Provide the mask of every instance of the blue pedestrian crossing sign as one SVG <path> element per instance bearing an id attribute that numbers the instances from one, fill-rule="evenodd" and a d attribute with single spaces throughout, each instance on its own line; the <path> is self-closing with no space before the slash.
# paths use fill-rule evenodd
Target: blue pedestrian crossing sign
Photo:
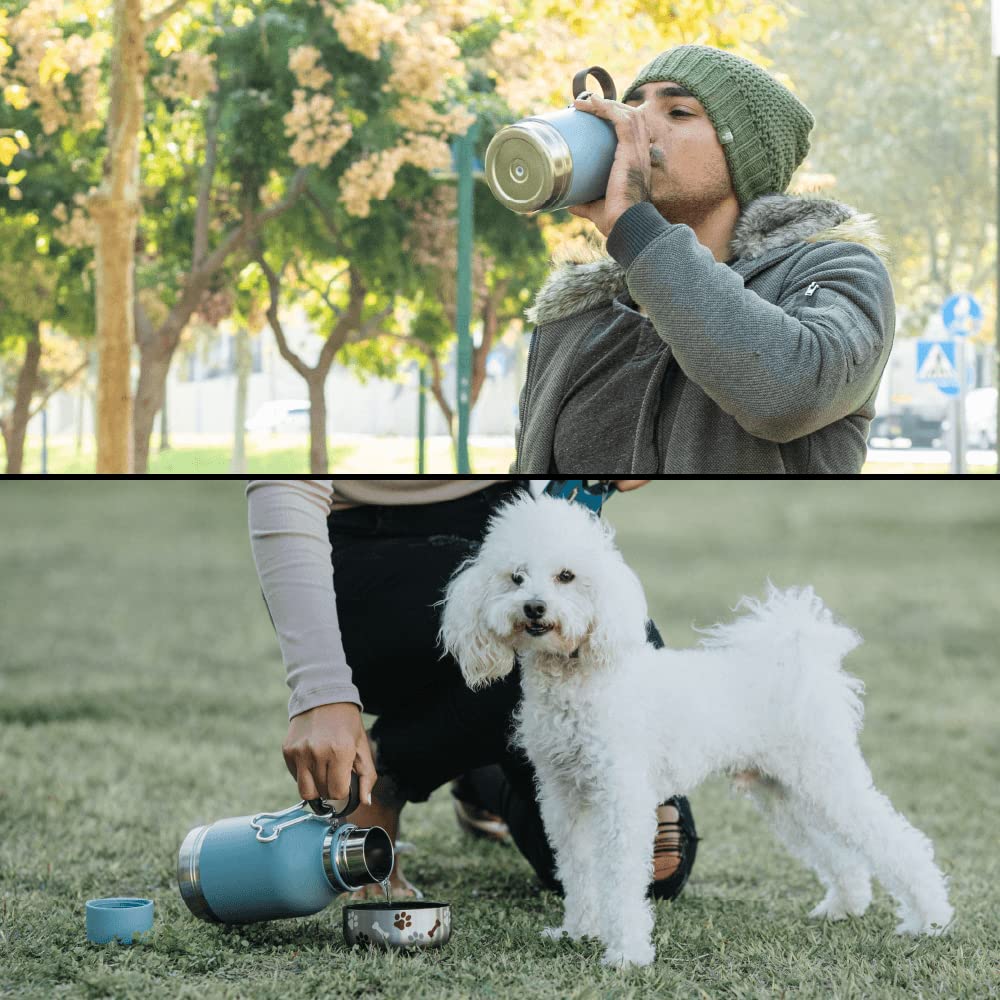
<path id="1" fill-rule="evenodd" d="M 982 308 L 972 296 L 966 293 L 961 293 L 952 296 L 947 299 L 942 308 L 942 316 L 944 325 L 950 336 L 964 336 L 976 334 L 982 325 L 983 319 Z"/>
<path id="2" fill-rule="evenodd" d="M 956 361 L 955 342 L 946 340 L 918 339 L 917 344 L 916 378 L 917 382 L 927 382 L 937 384 L 939 388 L 954 386 L 957 392 L 958 376 Z"/>

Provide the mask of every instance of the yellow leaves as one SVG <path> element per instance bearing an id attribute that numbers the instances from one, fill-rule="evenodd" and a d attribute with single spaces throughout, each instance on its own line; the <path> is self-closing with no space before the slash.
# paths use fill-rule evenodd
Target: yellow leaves
<path id="1" fill-rule="evenodd" d="M 29 147 L 30 143 L 25 133 L 18 129 L 13 135 L 5 134 L 0 137 L 0 164 L 6 167 L 10 165 L 15 157 L 21 150 Z"/>
<path id="2" fill-rule="evenodd" d="M 241 5 L 237 5 L 230 17 L 232 24 L 237 27 L 241 27 L 253 20 L 255 15 L 252 9 Z"/>
<path id="3" fill-rule="evenodd" d="M 182 37 L 192 23 L 191 13 L 183 9 L 176 13 L 165 22 L 158 32 L 154 44 L 157 51 L 164 58 L 182 49 L 183 45 Z"/>
<path id="4" fill-rule="evenodd" d="M 3 95 L 5 103 L 16 110 L 23 110 L 30 102 L 26 88 L 18 84 L 9 84 L 4 88 Z"/>
<path id="5" fill-rule="evenodd" d="M 42 57 L 38 69 L 38 80 L 44 87 L 52 82 L 62 82 L 70 69 L 60 49 L 53 47 L 48 49 Z"/>

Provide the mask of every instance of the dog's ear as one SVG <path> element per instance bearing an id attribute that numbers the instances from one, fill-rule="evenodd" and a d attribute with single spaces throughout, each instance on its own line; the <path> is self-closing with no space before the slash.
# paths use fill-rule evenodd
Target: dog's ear
<path id="1" fill-rule="evenodd" d="M 595 623 L 589 642 L 591 657 L 609 667 L 622 658 L 622 651 L 646 642 L 647 603 L 641 581 L 615 550 L 613 556 L 602 567 L 603 576 L 594 591 Z"/>
<path id="2" fill-rule="evenodd" d="M 514 652 L 500 642 L 496 634 L 487 624 L 485 613 L 489 603 L 488 594 L 492 584 L 484 564 L 474 557 L 465 561 L 454 574 L 446 588 L 439 640 L 446 652 L 452 655 L 458 663 L 467 685 L 473 689 L 482 687 L 509 674 L 514 666 Z"/>

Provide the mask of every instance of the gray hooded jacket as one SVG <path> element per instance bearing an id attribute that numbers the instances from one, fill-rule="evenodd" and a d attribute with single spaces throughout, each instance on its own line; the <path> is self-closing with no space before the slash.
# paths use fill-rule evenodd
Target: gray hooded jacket
<path id="1" fill-rule="evenodd" d="M 607 250 L 558 260 L 526 315 L 535 324 L 520 405 L 516 460 L 509 471 L 529 474 L 582 473 L 859 473 L 866 456 L 866 440 L 879 381 L 892 344 L 896 311 L 884 248 L 872 218 L 836 201 L 804 196 L 766 195 L 747 204 L 733 233 L 730 263 L 719 263 L 687 225 L 668 223 L 649 201 L 632 206 L 620 217 L 607 240 Z"/>

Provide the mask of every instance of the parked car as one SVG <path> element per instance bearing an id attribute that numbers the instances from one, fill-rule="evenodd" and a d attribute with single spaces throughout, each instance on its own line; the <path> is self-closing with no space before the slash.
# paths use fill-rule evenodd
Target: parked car
<path id="1" fill-rule="evenodd" d="M 994 387 L 982 387 L 968 391 L 965 398 L 966 436 L 970 446 L 986 449 L 995 449 L 997 445 L 997 421 L 998 389 Z"/>
<path id="2" fill-rule="evenodd" d="M 875 439 L 888 440 L 890 446 L 904 446 L 907 441 L 911 447 L 933 447 L 942 434 L 942 418 L 929 416 L 905 407 L 902 411 L 876 415 L 871 424 L 869 434 L 869 443 L 875 443 Z"/>
<path id="3" fill-rule="evenodd" d="M 273 400 L 263 404 L 245 423 L 245 430 L 249 432 L 294 433 L 309 433 L 310 405 L 309 400 L 285 400 Z"/>

